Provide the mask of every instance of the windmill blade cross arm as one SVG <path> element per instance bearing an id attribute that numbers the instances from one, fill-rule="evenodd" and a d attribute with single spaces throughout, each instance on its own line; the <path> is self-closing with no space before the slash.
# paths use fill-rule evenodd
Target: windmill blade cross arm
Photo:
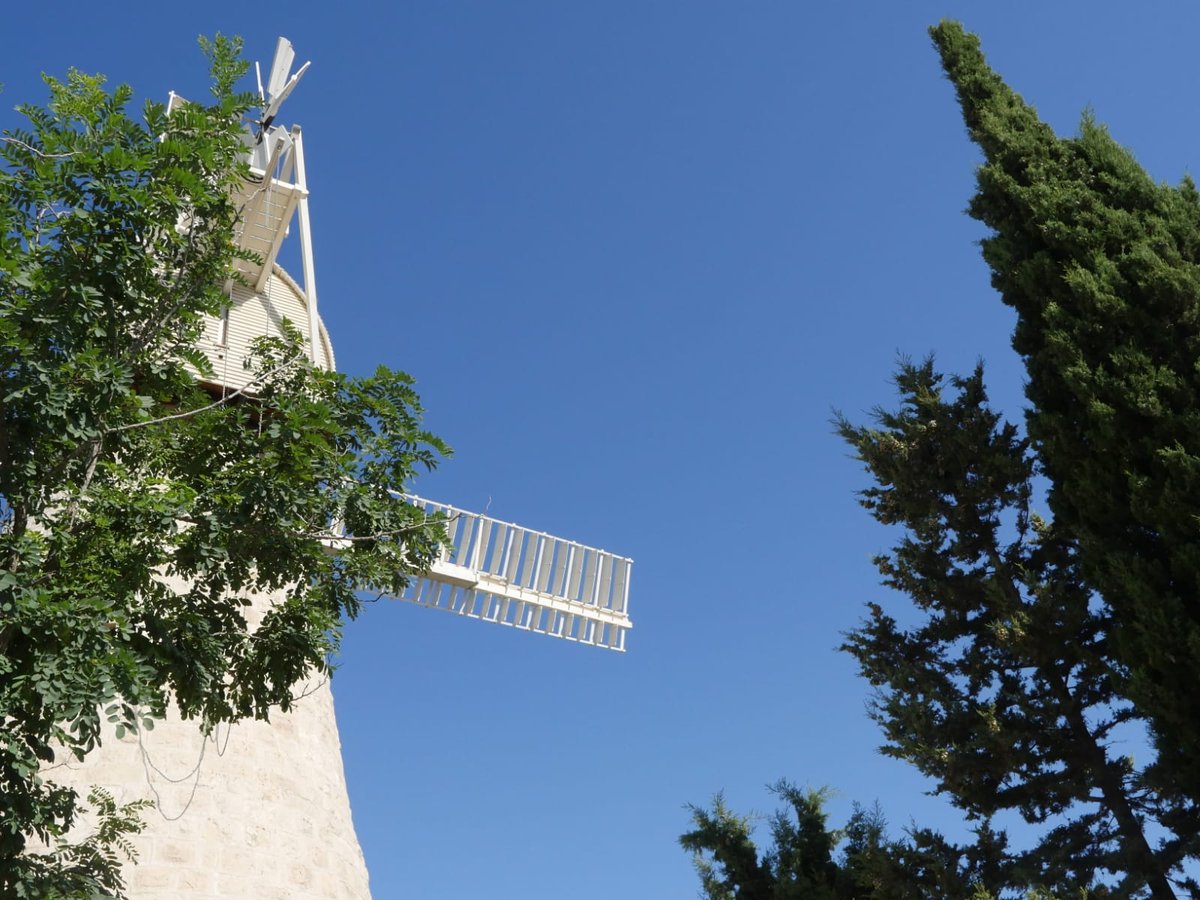
<path id="1" fill-rule="evenodd" d="M 397 599 L 469 617 L 623 652 L 627 633 L 632 626 L 627 610 L 632 559 L 411 495 L 405 498 L 431 515 L 441 513 L 448 519 L 449 542 L 442 547 L 440 557 L 423 577 L 415 578 Z"/>
<path id="2" fill-rule="evenodd" d="M 312 62 L 307 62 L 277 91 L 273 91 L 267 107 L 263 115 L 263 122 L 264 126 L 271 124 L 283 102 L 291 93 L 301 78 L 310 66 Z"/>
<path id="3" fill-rule="evenodd" d="M 273 122 L 282 104 L 308 69 L 311 63 L 306 61 L 294 74 L 289 75 L 295 54 L 292 44 L 285 38 L 279 36 L 268 80 L 265 97 L 261 80 L 261 72 L 256 65 L 256 69 L 260 99 L 265 103 L 260 124 L 259 138 Z"/>

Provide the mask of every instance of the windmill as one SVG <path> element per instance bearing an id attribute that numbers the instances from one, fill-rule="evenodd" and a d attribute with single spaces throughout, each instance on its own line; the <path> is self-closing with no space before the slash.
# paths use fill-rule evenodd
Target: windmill
<path id="1" fill-rule="evenodd" d="M 146 796 L 156 802 L 146 832 L 138 838 L 141 860 L 128 873 L 131 898 L 255 897 L 368 898 L 368 879 L 350 816 L 331 695 L 325 683 L 315 683 L 289 713 L 275 716 L 270 723 L 244 722 L 205 738 L 192 723 L 171 719 L 147 735 L 110 736 L 85 763 L 55 774 L 58 782 L 106 786 L 122 801 Z M 255 338 L 282 335 L 285 320 L 299 326 L 313 364 L 333 369 L 333 347 L 318 312 L 303 139 L 300 127 L 277 124 L 279 109 L 310 65 L 291 71 L 296 56 L 289 41 L 280 37 L 265 87 L 258 76 L 262 116 L 244 133 L 250 174 L 234 198 L 242 212 L 235 241 L 253 257 L 237 260 L 238 276 L 225 283 L 229 301 L 223 315 L 208 322 L 200 347 L 213 365 L 208 387 L 219 394 L 253 389 L 245 362 Z M 631 559 L 420 497 L 405 498 L 428 513 L 445 515 L 448 537 L 432 566 L 396 599 L 472 618 L 622 652 L 629 632 L 628 601 Z M 293 221 L 298 225 L 301 277 L 298 281 L 277 262 Z M 184 102 L 172 93 L 168 110 Z"/>

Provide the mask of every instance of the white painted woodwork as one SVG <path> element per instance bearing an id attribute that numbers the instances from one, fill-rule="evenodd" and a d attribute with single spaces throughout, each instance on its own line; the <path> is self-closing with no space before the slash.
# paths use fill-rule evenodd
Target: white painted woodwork
<path id="1" fill-rule="evenodd" d="M 611 553 L 419 497 L 409 498 L 431 515 L 443 514 L 450 539 L 425 577 L 414 580 L 398 599 L 472 618 L 623 652 L 626 635 L 632 624 L 627 611 L 632 560 Z"/>
<path id="2" fill-rule="evenodd" d="M 245 366 L 254 340 L 261 337 L 281 337 L 285 319 L 307 337 L 310 330 L 309 304 L 304 290 L 277 264 L 268 275 L 261 291 L 237 282 L 232 286 L 229 306 L 224 316 L 210 320 L 201 344 L 213 367 L 215 385 L 231 390 L 249 388 L 254 374 Z M 317 349 L 315 363 L 324 368 L 335 369 L 335 357 L 324 324 L 316 317 Z"/>

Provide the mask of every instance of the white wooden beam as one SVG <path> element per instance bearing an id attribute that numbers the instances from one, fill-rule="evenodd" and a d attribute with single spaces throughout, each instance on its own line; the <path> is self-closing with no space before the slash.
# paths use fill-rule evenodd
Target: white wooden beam
<path id="1" fill-rule="evenodd" d="M 308 196 L 302 136 L 300 126 L 295 126 L 292 131 L 293 137 L 297 185 L 301 194 L 298 204 L 302 264 L 304 280 L 304 289 L 308 305 L 308 335 L 310 358 L 315 365 L 320 363 L 318 347 L 318 302 L 308 204 Z"/>

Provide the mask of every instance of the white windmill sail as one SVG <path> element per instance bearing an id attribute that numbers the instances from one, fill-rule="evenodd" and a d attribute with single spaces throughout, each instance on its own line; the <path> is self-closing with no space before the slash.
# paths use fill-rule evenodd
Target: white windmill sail
<path id="1" fill-rule="evenodd" d="M 441 547 L 441 554 L 424 576 L 413 581 L 399 599 L 469 617 L 623 652 L 627 631 L 633 626 L 627 612 L 632 559 L 418 497 L 408 498 L 431 514 L 441 513 L 446 517 L 449 542 Z"/>

